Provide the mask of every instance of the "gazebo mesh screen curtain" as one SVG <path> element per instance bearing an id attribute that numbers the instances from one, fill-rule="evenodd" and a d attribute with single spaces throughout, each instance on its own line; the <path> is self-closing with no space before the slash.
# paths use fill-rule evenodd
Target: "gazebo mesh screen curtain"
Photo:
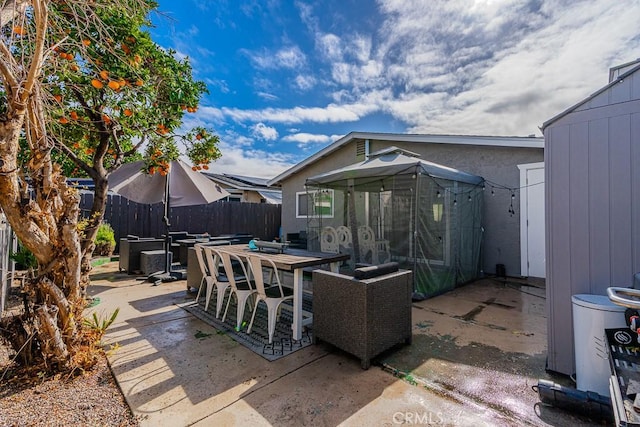
<path id="1" fill-rule="evenodd" d="M 415 172 L 382 177 L 373 177 L 345 180 L 319 185 L 307 184 L 308 220 L 307 228 L 309 249 L 318 251 L 345 252 L 352 254 L 348 266 L 351 270 L 361 264 L 379 264 L 391 261 L 399 262 L 401 268 L 409 269 L 414 272 L 414 296 L 418 298 L 436 295 L 452 289 L 457 285 L 479 277 L 482 235 L 482 217 L 483 186 L 438 178 Z"/>

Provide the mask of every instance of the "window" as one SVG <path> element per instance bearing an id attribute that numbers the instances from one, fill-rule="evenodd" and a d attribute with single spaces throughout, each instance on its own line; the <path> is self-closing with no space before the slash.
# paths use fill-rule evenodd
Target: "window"
<path id="1" fill-rule="evenodd" d="M 302 192 L 296 193 L 296 218 L 305 218 L 309 215 L 320 216 L 327 218 L 333 218 L 334 214 L 334 190 L 316 190 L 318 191 Z M 313 204 L 309 203 L 309 197 L 311 197 Z"/>

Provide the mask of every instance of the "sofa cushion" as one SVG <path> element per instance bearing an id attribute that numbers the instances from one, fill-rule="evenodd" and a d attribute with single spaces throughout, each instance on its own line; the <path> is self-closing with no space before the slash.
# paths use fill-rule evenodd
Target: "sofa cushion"
<path id="1" fill-rule="evenodd" d="M 378 265 L 363 267 L 355 269 L 353 275 L 354 279 L 362 280 L 363 279 L 369 279 L 384 275 L 395 272 L 399 270 L 399 266 L 397 262 L 391 262 Z"/>

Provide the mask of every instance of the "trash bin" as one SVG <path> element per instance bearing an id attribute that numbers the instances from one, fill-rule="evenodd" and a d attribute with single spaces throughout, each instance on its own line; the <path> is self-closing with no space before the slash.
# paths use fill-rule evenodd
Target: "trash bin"
<path id="1" fill-rule="evenodd" d="M 611 374 L 609 366 L 604 329 L 626 327 L 624 315 L 625 307 L 619 306 L 611 302 L 606 295 L 577 294 L 572 296 L 572 303 L 574 338 L 575 363 L 576 367 L 576 389 L 584 391 L 592 391 L 604 396 L 610 396 L 608 380 Z"/>

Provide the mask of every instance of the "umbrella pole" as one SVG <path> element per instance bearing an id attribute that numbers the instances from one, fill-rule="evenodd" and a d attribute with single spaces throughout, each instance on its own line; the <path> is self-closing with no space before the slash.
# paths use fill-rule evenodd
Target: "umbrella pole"
<path id="1" fill-rule="evenodd" d="M 170 203 L 169 188 L 169 175 L 171 172 L 169 171 L 166 176 L 164 200 L 164 215 L 163 220 L 165 224 L 165 268 L 164 272 L 168 274 L 171 270 L 170 257 L 171 242 L 169 216 Z"/>

